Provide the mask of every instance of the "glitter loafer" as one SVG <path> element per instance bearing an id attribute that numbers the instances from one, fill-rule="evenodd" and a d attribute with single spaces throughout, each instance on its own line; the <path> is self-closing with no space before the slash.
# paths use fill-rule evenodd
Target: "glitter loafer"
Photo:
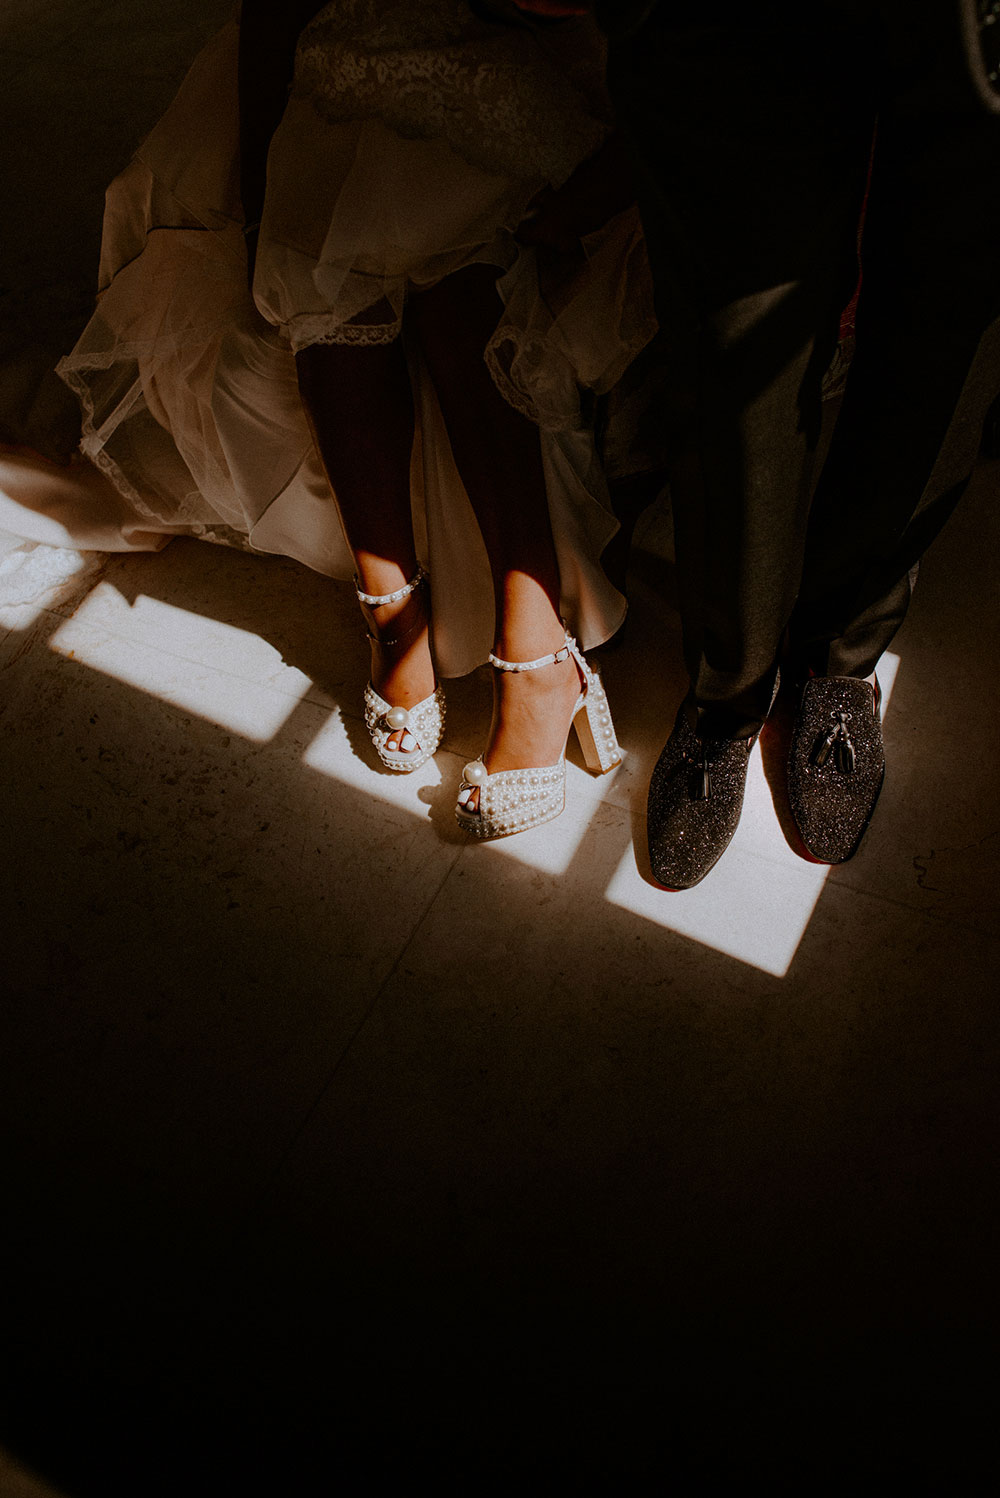
<path id="1" fill-rule="evenodd" d="M 650 863 L 654 878 L 668 890 L 693 888 L 712 869 L 732 840 L 740 819 L 749 757 L 756 735 L 746 738 L 699 738 L 688 723 L 687 704 L 682 704 L 673 730 L 654 768 L 648 795 L 647 826 Z"/>
<path id="2" fill-rule="evenodd" d="M 392 705 L 379 695 L 370 680 L 364 691 L 364 714 L 366 726 L 379 759 L 386 768 L 405 773 L 418 769 L 437 751 L 443 735 L 445 716 L 445 701 L 442 689 L 438 684 L 433 693 L 410 709 Z M 427 573 L 419 566 L 417 572 L 406 585 L 392 593 L 381 595 L 364 594 L 355 578 L 356 593 L 361 604 L 370 609 L 401 601 L 413 593 L 427 581 Z M 370 633 L 368 638 L 384 645 L 397 644 L 424 625 L 422 616 L 413 626 L 392 638 Z M 402 730 L 411 735 L 417 747 L 409 750 L 388 748 L 388 740 Z"/>
<path id="3" fill-rule="evenodd" d="M 460 801 L 455 810 L 459 825 L 481 840 L 494 839 L 520 832 L 554 819 L 564 810 L 566 774 L 564 754 L 557 764 L 489 773 L 482 758 L 465 766 L 459 795 L 479 789 L 478 809 L 470 812 Z M 568 631 L 565 644 L 559 651 L 530 662 L 506 662 L 491 654 L 489 660 L 499 670 L 521 672 L 556 664 L 573 656 L 584 685 L 573 712 L 572 725 L 576 729 L 587 768 L 594 774 L 605 774 L 622 761 L 602 681 L 588 664 Z"/>
<path id="4" fill-rule="evenodd" d="M 849 860 L 858 848 L 875 809 L 884 778 L 885 767 L 879 707 L 882 693 L 863 678 L 817 676 L 806 681 L 793 731 L 788 768 L 789 803 L 798 831 L 809 854 L 820 862 L 835 864 Z"/>

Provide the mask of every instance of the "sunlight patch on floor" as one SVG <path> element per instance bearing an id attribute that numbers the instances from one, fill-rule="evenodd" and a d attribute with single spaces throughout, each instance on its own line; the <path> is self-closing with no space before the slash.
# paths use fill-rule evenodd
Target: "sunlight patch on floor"
<path id="1" fill-rule="evenodd" d="M 567 808 L 561 817 L 539 828 L 476 849 L 476 856 L 508 858 L 551 877 L 573 876 L 595 857 L 611 872 L 602 894 L 611 904 L 768 973 L 786 975 L 821 894 L 829 869 L 795 856 L 778 827 L 769 789 L 758 764 L 752 764 L 743 819 L 733 844 L 716 869 L 694 890 L 670 894 L 651 884 L 641 873 L 641 855 L 632 846 L 628 810 L 606 800 L 614 775 L 597 780 L 570 763 L 567 775 Z M 312 686 L 307 675 L 284 664 L 275 648 L 254 634 L 140 594 L 131 605 L 114 587 L 103 583 L 94 588 L 72 618 L 62 622 L 50 642 L 56 652 L 253 742 L 266 743 L 277 737 Z M 363 723 L 333 710 L 325 718 L 302 756 L 302 764 L 370 797 L 436 823 L 445 840 L 475 846 L 457 832 L 444 786 L 459 782 L 463 759 L 444 750 L 410 776 L 377 770 Z M 898 664 L 898 657 L 887 653 L 878 669 L 886 712 Z"/>
<path id="2" fill-rule="evenodd" d="M 625 855 L 607 891 L 608 901 L 665 928 L 778 977 L 786 976 L 824 886 L 828 868 L 798 860 L 799 868 L 763 860 L 748 850 L 732 847 L 702 883 L 689 891 L 665 892 L 639 878 L 631 848 Z"/>
<path id="3" fill-rule="evenodd" d="M 11 621 L 8 626 L 24 632 L 63 597 L 68 589 L 77 588 L 101 568 L 103 556 L 93 553 L 85 553 L 72 549 L 24 542 L 0 529 L 0 614 Z M 4 496 L 0 493 L 0 516 Z"/>
<path id="4" fill-rule="evenodd" d="M 60 625 L 49 642 L 55 652 L 255 742 L 272 741 L 311 685 L 307 675 L 282 667 L 277 653 L 257 636 L 148 597 L 139 597 L 132 607 L 113 587 L 103 584 L 94 589 L 74 615 Z M 244 672 L 263 653 L 279 682 L 247 680 Z"/>
<path id="5" fill-rule="evenodd" d="M 415 772 L 401 774 L 373 769 L 374 750 L 369 748 L 363 723 L 352 721 L 349 725 L 336 713 L 327 720 L 304 754 L 304 764 L 341 782 L 426 818 L 440 817 L 440 828 L 450 840 L 454 839 L 488 857 L 509 858 L 556 878 L 567 873 L 579 852 L 602 797 L 601 785 L 574 765 L 568 765 L 566 811 L 556 820 L 514 836 L 481 845 L 459 829 L 452 812 L 466 758 L 441 750 Z M 351 745 L 352 736 L 361 746 L 359 753 Z"/>

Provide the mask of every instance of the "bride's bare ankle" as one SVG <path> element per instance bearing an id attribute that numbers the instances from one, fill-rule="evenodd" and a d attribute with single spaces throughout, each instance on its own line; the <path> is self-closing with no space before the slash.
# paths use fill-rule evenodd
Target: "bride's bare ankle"
<path id="1" fill-rule="evenodd" d="M 554 763 L 560 757 L 573 711 L 581 689 L 580 674 L 575 661 L 570 658 L 541 669 L 524 672 L 497 672 L 494 678 L 494 708 L 489 747 L 484 761 L 490 770 L 521 767 L 525 765 Z"/>
<path id="2" fill-rule="evenodd" d="M 493 647 L 494 656 L 510 662 L 525 662 L 558 652 L 565 645 L 565 630 L 560 621 L 554 619 L 551 625 L 540 630 L 533 620 L 523 622 L 515 618 L 504 620 Z"/>
<path id="3" fill-rule="evenodd" d="M 428 627 L 428 613 L 426 603 L 421 592 L 414 592 L 401 599 L 374 606 L 362 602 L 361 606 L 369 637 L 373 645 L 386 652 L 408 647 L 415 636 Z"/>
<path id="4" fill-rule="evenodd" d="M 414 578 L 396 589 L 388 589 L 388 595 L 368 594 L 359 586 L 357 590 L 371 650 L 371 683 L 376 693 L 395 710 L 410 710 L 433 695 L 437 684 L 431 650 L 429 624 L 429 600 L 426 588 L 426 575 L 419 569 Z M 416 751 L 422 747 L 405 726 L 400 726 L 387 740 L 385 748 L 394 753 Z M 364 579 L 369 586 L 374 586 L 370 576 Z"/>

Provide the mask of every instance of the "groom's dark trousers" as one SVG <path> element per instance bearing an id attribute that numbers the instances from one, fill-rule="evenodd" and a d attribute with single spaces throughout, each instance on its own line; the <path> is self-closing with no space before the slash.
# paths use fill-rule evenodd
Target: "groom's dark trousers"
<path id="1" fill-rule="evenodd" d="M 736 736 L 756 731 L 768 709 L 782 639 L 811 668 L 832 675 L 868 675 L 905 616 L 914 565 L 953 509 L 975 463 L 984 416 L 1000 385 L 1000 114 L 991 113 L 973 81 L 959 23 L 960 0 L 763 0 L 757 4 L 607 1 L 600 17 L 610 35 L 609 86 L 632 156 L 671 370 L 664 411 L 673 450 L 672 493 L 685 650 L 700 732 Z M 835 350 L 840 316 L 857 280 L 857 233 L 867 186 L 856 352 L 831 447 L 817 475 L 822 379 Z"/>

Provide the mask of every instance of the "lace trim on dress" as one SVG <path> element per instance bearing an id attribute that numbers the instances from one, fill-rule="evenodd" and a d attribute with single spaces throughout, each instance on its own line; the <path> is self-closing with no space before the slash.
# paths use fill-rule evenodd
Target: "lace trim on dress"
<path id="1" fill-rule="evenodd" d="M 399 337 L 401 330 L 401 321 L 381 325 L 375 324 L 363 325 L 348 323 L 340 323 L 334 327 L 330 327 L 330 316 L 296 319 L 287 329 L 293 351 L 298 352 L 313 345 L 342 345 L 358 347 L 389 345 Z"/>
<path id="2" fill-rule="evenodd" d="M 209 543 L 254 554 L 255 550 L 247 534 L 230 525 L 209 525 L 201 523 L 193 523 L 185 528 L 184 533 Z"/>
<path id="3" fill-rule="evenodd" d="M 79 449 L 114 485 L 117 490 L 134 505 L 145 519 L 155 521 L 160 518 L 149 507 L 105 450 L 104 440 L 95 423 L 95 412 L 91 389 L 83 375 L 82 370 L 108 368 L 107 364 L 95 359 L 86 365 L 71 365 L 64 359 L 56 369 L 59 376 L 78 398 L 81 406 L 81 434 Z"/>
<path id="4" fill-rule="evenodd" d="M 80 451 L 110 480 L 118 492 L 133 504 L 141 517 L 153 523 L 159 523 L 162 517 L 148 506 L 117 464 L 112 460 L 106 451 L 101 440 L 91 426 L 89 430 L 85 428 L 79 444 Z"/>
<path id="5" fill-rule="evenodd" d="M 533 423 L 549 430 L 571 429 L 578 424 L 578 411 L 552 411 L 545 413 L 540 411 L 538 403 L 528 397 L 510 376 L 502 360 L 501 349 L 506 352 L 509 360 L 510 352 L 517 349 L 517 340 L 503 329 L 492 337 L 484 352 L 485 362 L 495 387 L 506 402 Z M 537 352 L 539 365 L 544 357 L 544 349 L 539 348 Z"/>
<path id="6" fill-rule="evenodd" d="M 56 372 L 76 395 L 81 405 L 81 434 L 79 449 L 94 466 L 109 479 L 117 491 L 133 506 L 139 517 L 159 529 L 169 515 L 172 532 L 181 533 L 181 522 L 188 533 L 201 536 L 205 525 L 196 518 L 198 504 L 204 509 L 204 503 L 195 489 L 188 497 L 175 493 L 161 509 L 155 509 L 130 480 L 127 474 L 107 449 L 108 442 L 134 409 L 142 406 L 144 399 L 140 382 L 136 379 L 129 397 L 117 405 L 113 416 L 103 423 L 97 423 L 93 392 L 85 377 L 87 373 L 101 372 L 108 367 L 106 361 L 95 358 L 75 365 L 62 361 Z"/>
<path id="7" fill-rule="evenodd" d="M 291 97 L 306 100 L 330 123 L 377 118 L 405 138 L 446 140 L 464 159 L 488 173 L 521 179 L 533 175 L 558 185 L 601 144 L 608 127 L 589 114 L 580 95 L 549 57 L 533 33 L 475 19 L 463 0 L 410 0 L 404 4 L 373 0 L 340 0 L 324 8 L 300 34 Z"/>

